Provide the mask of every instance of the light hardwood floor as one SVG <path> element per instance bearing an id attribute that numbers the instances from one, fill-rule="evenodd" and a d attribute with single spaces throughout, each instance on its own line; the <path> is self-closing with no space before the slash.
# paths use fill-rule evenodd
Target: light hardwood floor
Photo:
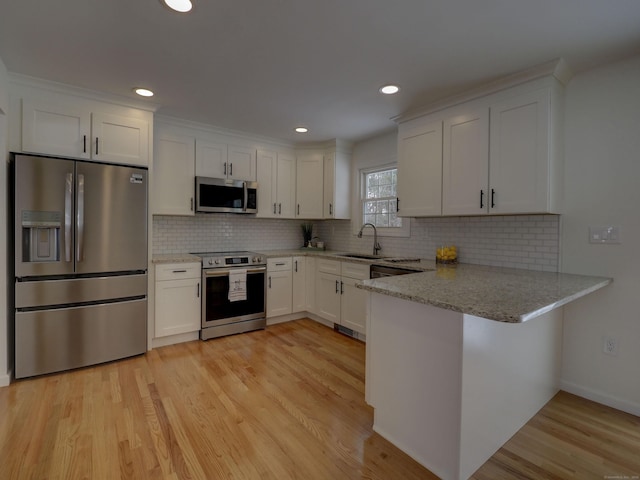
<path id="1" fill-rule="evenodd" d="M 436 477 L 372 431 L 373 412 L 364 402 L 364 345 L 308 319 L 268 327 L 263 331 L 154 349 L 146 355 L 85 369 L 19 381 L 0 389 L 0 479 L 7 479 L 279 479 L 430 479 Z M 516 478 L 602 478 L 607 475 L 640 475 L 640 419 L 561 392 L 473 476 L 477 479 Z"/>

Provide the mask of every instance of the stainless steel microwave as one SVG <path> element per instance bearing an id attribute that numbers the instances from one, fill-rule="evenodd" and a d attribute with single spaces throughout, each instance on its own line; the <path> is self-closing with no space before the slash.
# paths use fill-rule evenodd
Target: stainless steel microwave
<path id="1" fill-rule="evenodd" d="M 196 177 L 195 187 L 196 205 L 196 212 L 247 213 L 245 214 L 257 213 L 257 193 L 258 183 L 239 180 L 234 180 L 204 177 Z"/>

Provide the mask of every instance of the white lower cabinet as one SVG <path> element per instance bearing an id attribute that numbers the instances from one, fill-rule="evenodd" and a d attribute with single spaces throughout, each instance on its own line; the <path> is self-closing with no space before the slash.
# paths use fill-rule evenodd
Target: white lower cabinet
<path id="1" fill-rule="evenodd" d="M 174 263 L 157 265 L 155 271 L 155 338 L 197 331 L 201 328 L 201 263 Z"/>
<path id="2" fill-rule="evenodd" d="M 307 302 L 306 273 L 306 262 L 307 258 L 303 256 L 293 257 L 292 274 L 292 313 L 302 312 L 306 310 Z"/>
<path id="3" fill-rule="evenodd" d="M 292 284 L 293 280 L 292 273 L 292 257 L 290 257 L 268 259 L 267 264 L 267 307 L 266 314 L 267 318 L 292 313 Z"/>
<path id="4" fill-rule="evenodd" d="M 356 288 L 357 283 L 362 280 L 370 278 L 370 268 L 368 264 L 362 264 L 322 259 L 317 259 L 316 291 L 316 313 L 323 318 L 334 323 L 342 325 L 359 333 L 366 334 L 367 292 Z"/>

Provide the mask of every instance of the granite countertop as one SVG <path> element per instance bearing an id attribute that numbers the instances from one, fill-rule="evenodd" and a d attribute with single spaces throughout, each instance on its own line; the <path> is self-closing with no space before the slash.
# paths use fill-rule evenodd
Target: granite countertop
<path id="1" fill-rule="evenodd" d="M 195 255 L 186 253 L 176 253 L 174 254 L 156 254 L 152 255 L 152 263 L 155 264 L 178 263 L 190 263 L 194 262 L 199 263 L 201 262 L 201 258 Z"/>
<path id="2" fill-rule="evenodd" d="M 520 323 L 534 318 L 583 296 L 602 288 L 612 282 L 611 278 L 600 277 L 464 264 L 437 266 L 436 271 L 367 280 L 356 286 L 363 289 L 445 309 L 503 322 Z"/>

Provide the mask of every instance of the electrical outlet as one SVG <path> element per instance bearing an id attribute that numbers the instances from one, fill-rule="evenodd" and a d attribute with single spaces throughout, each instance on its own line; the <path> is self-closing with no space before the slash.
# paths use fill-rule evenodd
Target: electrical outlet
<path id="1" fill-rule="evenodd" d="M 617 339 L 613 337 L 605 336 L 603 340 L 603 353 L 613 356 L 618 356 L 619 343 Z"/>

